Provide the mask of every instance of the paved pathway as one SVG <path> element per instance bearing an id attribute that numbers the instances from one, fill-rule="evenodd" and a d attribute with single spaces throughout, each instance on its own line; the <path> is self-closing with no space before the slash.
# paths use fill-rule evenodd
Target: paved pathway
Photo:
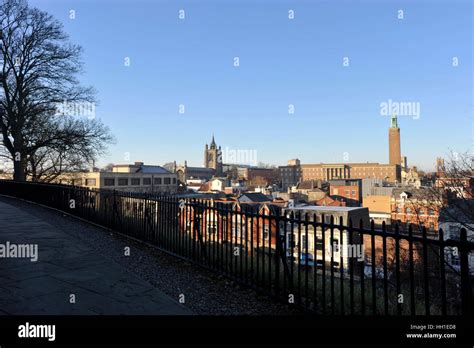
<path id="1" fill-rule="evenodd" d="M 65 234 L 47 222 L 29 214 L 15 206 L 0 202 L 0 256 L 4 244 L 38 244 L 38 259 L 35 263 L 26 258 L 8 258 L 0 257 L 0 314 L 33 315 L 52 315 L 65 314 L 84 315 L 105 314 L 112 315 L 116 314 L 171 315 L 192 314 L 189 310 L 112 260 L 101 255 L 92 248 L 74 237 Z M 70 303 L 71 294 L 75 295 L 75 303 Z"/>

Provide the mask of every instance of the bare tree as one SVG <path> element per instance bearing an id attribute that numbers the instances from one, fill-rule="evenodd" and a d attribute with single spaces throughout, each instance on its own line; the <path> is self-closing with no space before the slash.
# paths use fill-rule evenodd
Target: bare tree
<path id="1" fill-rule="evenodd" d="M 32 181 L 38 181 L 49 182 L 53 181 L 64 172 L 69 171 L 88 171 L 97 157 L 104 153 L 103 143 L 108 143 L 111 139 L 106 128 L 100 123 L 95 120 L 74 119 L 74 118 L 60 116 L 62 117 L 50 125 L 56 127 L 49 130 L 48 136 L 50 140 L 49 144 L 29 153 L 27 167 L 27 172 Z"/>
<path id="2" fill-rule="evenodd" d="M 47 13 L 38 9 L 29 7 L 25 0 L 4 0 L 0 7 L 0 61 L 1 67 L 0 84 L 0 117 L 1 141 L 14 165 L 14 180 L 22 181 L 30 177 L 34 180 L 48 180 L 58 176 L 63 170 L 77 170 L 103 152 L 105 144 L 112 141 L 107 128 L 98 121 L 87 119 L 79 119 L 71 110 L 58 114 L 58 105 L 95 105 L 95 93 L 93 89 L 80 86 L 77 76 L 82 70 L 81 47 L 71 44 L 60 23 Z"/>
<path id="3" fill-rule="evenodd" d="M 472 155 L 468 152 L 461 154 L 453 152 L 433 178 L 433 184 L 429 187 L 422 187 L 408 191 L 418 192 L 417 194 L 407 199 L 406 205 L 411 211 L 415 220 L 414 225 L 420 232 L 427 223 L 436 221 L 447 218 L 452 221 L 457 222 L 468 230 L 472 229 L 472 225 L 474 222 L 474 199 L 473 194 L 474 188 L 473 163 L 474 159 Z"/>
<path id="4" fill-rule="evenodd" d="M 443 209 L 442 212 L 448 218 L 458 223 L 469 231 L 473 229 L 472 225 L 474 222 L 474 155 L 469 152 L 462 153 L 452 152 L 441 168 L 433 188 L 435 190 L 442 190 L 445 195 L 447 208 Z"/>
<path id="5" fill-rule="evenodd" d="M 102 171 L 110 172 L 112 171 L 115 164 L 113 163 L 109 163 L 100 170 Z"/>
<path id="6" fill-rule="evenodd" d="M 164 168 L 169 171 L 172 172 L 174 172 L 175 168 L 175 162 L 168 162 L 164 164 L 163 167 Z"/>
<path id="7" fill-rule="evenodd" d="M 278 168 L 275 165 L 266 163 L 260 161 L 257 166 L 260 168 Z"/>

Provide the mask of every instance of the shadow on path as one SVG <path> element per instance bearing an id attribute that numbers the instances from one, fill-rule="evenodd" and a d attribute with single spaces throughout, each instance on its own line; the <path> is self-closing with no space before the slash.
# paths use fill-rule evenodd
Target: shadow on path
<path id="1" fill-rule="evenodd" d="M 193 313 L 165 294 L 112 260 L 106 258 L 89 246 L 74 237 L 65 234 L 47 222 L 29 214 L 13 206 L 0 201 L 0 314 L 29 315 L 59 315 L 63 314 L 82 315 L 115 315 L 122 314 L 145 315 L 188 315 Z M 38 259 L 35 263 L 30 258 L 4 257 L 5 249 L 8 244 L 17 246 L 21 244 L 37 245 Z M 71 297 L 75 297 L 75 304 L 70 301 Z"/>

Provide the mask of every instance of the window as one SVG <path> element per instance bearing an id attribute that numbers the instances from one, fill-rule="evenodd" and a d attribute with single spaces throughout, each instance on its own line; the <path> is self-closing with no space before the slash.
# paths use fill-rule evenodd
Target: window
<path id="1" fill-rule="evenodd" d="M 322 250 L 323 248 L 323 240 L 321 236 L 317 236 L 316 243 L 316 250 Z"/>
<path id="2" fill-rule="evenodd" d="M 140 185 L 140 179 L 138 178 L 132 178 L 131 181 L 131 185 L 136 185 L 134 186 Z"/>
<path id="3" fill-rule="evenodd" d="M 161 185 L 162 183 L 162 178 L 154 178 L 154 184 L 157 185 Z"/>
<path id="4" fill-rule="evenodd" d="M 356 195 L 356 190 L 352 190 L 352 195 L 356 196 L 354 195 Z"/>
<path id="5" fill-rule="evenodd" d="M 335 238 L 330 238 L 330 247 L 332 251 L 336 253 L 339 252 L 339 239 Z"/>
<path id="6" fill-rule="evenodd" d="M 118 181 L 118 185 L 121 186 L 127 186 L 128 184 L 128 178 L 119 178 Z"/>
<path id="7" fill-rule="evenodd" d="M 177 181 L 176 178 L 173 178 L 173 184 L 176 184 Z"/>
<path id="8" fill-rule="evenodd" d="M 301 241 L 300 246 L 301 244 L 301 250 L 307 251 L 309 239 L 309 235 L 308 237 L 307 234 L 303 234 L 302 236 L 301 234 Z"/>
<path id="9" fill-rule="evenodd" d="M 143 185 L 151 185 L 151 178 L 143 178 Z"/>
<path id="10" fill-rule="evenodd" d="M 83 185 L 82 184 L 82 179 L 73 179 L 72 181 L 72 185 L 79 186 Z"/>
<path id="11" fill-rule="evenodd" d="M 167 177 L 165 178 L 164 179 L 164 184 L 166 185 L 170 185 L 171 183 L 171 178 Z"/>
<path id="12" fill-rule="evenodd" d="M 406 212 L 407 214 L 411 214 L 412 213 L 412 209 L 410 208 L 406 208 Z"/>
<path id="13" fill-rule="evenodd" d="M 296 245 L 295 240 L 295 234 L 293 233 L 287 233 L 287 249 L 291 249 L 295 248 Z"/>
<path id="14" fill-rule="evenodd" d="M 241 230 L 240 225 L 235 225 L 237 226 L 233 226 L 232 231 L 233 237 L 236 238 L 240 238 L 241 234 Z"/>
<path id="15" fill-rule="evenodd" d="M 115 186 L 115 179 L 113 178 L 105 178 L 104 181 L 104 186 Z"/>
<path id="16" fill-rule="evenodd" d="M 345 190 L 345 195 L 348 196 L 350 195 L 350 190 Z"/>
<path id="17" fill-rule="evenodd" d="M 434 209 L 429 209 L 428 212 L 429 215 L 435 215 Z"/>
<path id="18" fill-rule="evenodd" d="M 396 213 L 401 213 L 401 211 L 400 207 L 397 207 L 396 209 Z"/>
<path id="19" fill-rule="evenodd" d="M 86 186 L 96 186 L 96 180 L 95 178 L 93 179 L 86 179 Z"/>
<path id="20" fill-rule="evenodd" d="M 267 240 L 269 236 L 269 226 L 264 226 L 263 235 L 263 239 Z"/>
<path id="21" fill-rule="evenodd" d="M 212 235 L 215 235 L 217 231 L 217 227 L 215 223 L 213 222 L 208 222 L 207 227 L 207 232 Z"/>

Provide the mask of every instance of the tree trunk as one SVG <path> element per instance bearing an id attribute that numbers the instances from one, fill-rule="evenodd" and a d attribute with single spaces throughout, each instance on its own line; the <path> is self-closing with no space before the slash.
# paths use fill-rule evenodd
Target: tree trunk
<path id="1" fill-rule="evenodd" d="M 22 157 L 21 152 L 22 151 L 15 150 L 14 155 L 13 153 L 14 165 L 14 171 L 13 180 L 18 181 L 26 181 L 26 162 L 24 158 Z M 17 154 L 20 154 L 19 158 L 18 159 Z"/>

